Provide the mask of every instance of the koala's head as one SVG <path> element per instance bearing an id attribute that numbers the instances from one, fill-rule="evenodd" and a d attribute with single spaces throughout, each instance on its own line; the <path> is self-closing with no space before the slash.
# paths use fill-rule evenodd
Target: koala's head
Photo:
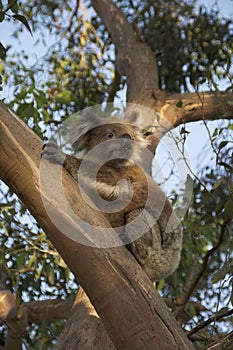
<path id="1" fill-rule="evenodd" d="M 106 118 L 101 118 L 89 114 L 77 119 L 77 128 L 75 128 L 76 139 L 73 145 L 73 147 L 78 156 L 89 156 L 89 160 L 96 162 L 102 161 L 113 167 L 119 168 L 117 167 L 125 166 L 133 162 L 140 163 L 143 156 L 143 152 L 149 143 L 143 135 L 142 130 L 135 122 L 131 123 L 120 117 L 114 116 Z"/>

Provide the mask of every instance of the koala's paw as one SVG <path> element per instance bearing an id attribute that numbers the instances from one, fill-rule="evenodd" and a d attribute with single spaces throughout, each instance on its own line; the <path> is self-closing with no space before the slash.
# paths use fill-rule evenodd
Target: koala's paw
<path id="1" fill-rule="evenodd" d="M 132 199 L 133 195 L 133 187 L 129 180 L 127 179 L 123 179 L 119 181 L 118 182 L 116 186 L 116 196 L 121 200 L 123 200 L 128 203 Z"/>
<path id="2" fill-rule="evenodd" d="M 43 150 L 41 154 L 41 158 L 44 159 L 45 159 L 53 163 L 62 164 L 64 163 L 65 156 L 62 152 L 54 142 L 48 142 L 48 143 L 43 145 Z"/>

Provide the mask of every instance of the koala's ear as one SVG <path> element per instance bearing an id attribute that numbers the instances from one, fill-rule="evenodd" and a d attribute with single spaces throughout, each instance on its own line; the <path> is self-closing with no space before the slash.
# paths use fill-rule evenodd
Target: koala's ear
<path id="1" fill-rule="evenodd" d="M 75 152 L 78 152 L 84 150 L 87 146 L 89 142 L 89 133 L 86 133 L 79 137 L 77 135 L 78 139 L 72 143 L 72 146 Z"/>
<path id="2" fill-rule="evenodd" d="M 126 113 L 125 118 L 125 120 L 131 124 L 132 124 L 139 128 L 143 128 L 143 120 L 139 110 L 133 109 L 135 110 L 132 110 Z"/>
<path id="3" fill-rule="evenodd" d="M 78 116 L 77 117 L 70 127 L 71 127 L 71 142 L 73 147 L 76 152 L 82 150 L 87 147 L 88 144 L 91 131 L 93 129 L 100 125 L 101 123 L 100 117 L 99 117 L 87 110 L 82 115 Z"/>

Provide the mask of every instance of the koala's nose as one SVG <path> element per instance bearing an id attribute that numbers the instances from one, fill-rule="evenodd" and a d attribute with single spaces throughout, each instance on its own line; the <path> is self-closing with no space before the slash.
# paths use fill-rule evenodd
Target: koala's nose
<path id="1" fill-rule="evenodd" d="M 129 134 L 125 134 L 123 135 L 122 136 L 122 149 L 127 150 L 131 149 L 133 140 Z"/>
<path id="2" fill-rule="evenodd" d="M 123 133 L 122 138 L 128 140 L 132 140 L 131 136 L 128 134 L 124 134 Z"/>

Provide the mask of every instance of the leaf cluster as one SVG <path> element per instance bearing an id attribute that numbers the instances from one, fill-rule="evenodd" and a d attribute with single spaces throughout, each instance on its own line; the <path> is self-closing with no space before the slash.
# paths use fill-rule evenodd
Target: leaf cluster
<path id="1" fill-rule="evenodd" d="M 26 17 L 19 13 L 19 4 L 18 6 L 19 1 L 16 0 L 12 1 L 8 0 L 7 3 L 4 3 L 0 0 L 0 25 L 5 20 L 12 20 L 17 21 L 27 29 L 30 33 L 32 36 L 32 32 L 30 26 Z M 8 51 L 9 47 L 5 47 L 1 41 L 0 42 L 0 60 L 5 61 L 6 57 L 7 49 Z M 2 90 L 2 77 L 0 74 L 0 90 Z M 1 37 L 0 40 L 2 40 Z"/>

